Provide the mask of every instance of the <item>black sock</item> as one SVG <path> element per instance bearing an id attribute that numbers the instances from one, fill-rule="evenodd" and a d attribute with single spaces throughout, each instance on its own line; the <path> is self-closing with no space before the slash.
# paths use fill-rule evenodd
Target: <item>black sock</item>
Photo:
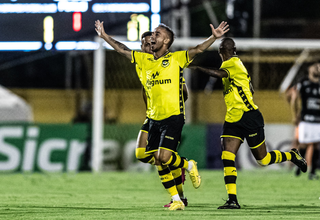
<path id="1" fill-rule="evenodd" d="M 317 170 L 317 166 L 319 155 L 319 150 L 316 148 L 315 147 L 313 153 L 312 157 L 312 161 L 311 172 L 309 173 L 314 174 L 315 174 L 316 168 Z"/>

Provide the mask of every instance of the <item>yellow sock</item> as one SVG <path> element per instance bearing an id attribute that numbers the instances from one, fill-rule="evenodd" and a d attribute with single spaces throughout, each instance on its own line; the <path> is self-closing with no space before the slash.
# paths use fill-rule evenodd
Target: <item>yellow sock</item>
<path id="1" fill-rule="evenodd" d="M 188 162 L 187 160 L 182 158 L 176 153 L 172 153 L 172 154 L 168 162 L 163 165 L 167 165 L 175 167 L 188 169 Z"/>
<path id="2" fill-rule="evenodd" d="M 179 194 L 180 198 L 184 198 L 184 191 L 182 181 L 182 173 L 181 168 L 178 168 L 170 167 L 171 172 L 175 180 L 177 190 Z"/>
<path id="3" fill-rule="evenodd" d="M 265 166 L 270 165 L 276 163 L 281 163 L 285 161 L 290 161 L 291 159 L 291 154 L 288 152 L 282 152 L 278 150 L 276 150 L 268 152 L 266 156 L 261 160 L 257 160 L 257 161 L 261 166 Z"/>
<path id="4" fill-rule="evenodd" d="M 236 187 L 237 171 L 235 165 L 235 154 L 232 153 L 227 151 L 223 151 L 222 154 L 222 159 L 224 167 L 224 177 L 226 189 L 228 194 L 230 200 L 237 201 L 236 195 L 237 195 Z"/>

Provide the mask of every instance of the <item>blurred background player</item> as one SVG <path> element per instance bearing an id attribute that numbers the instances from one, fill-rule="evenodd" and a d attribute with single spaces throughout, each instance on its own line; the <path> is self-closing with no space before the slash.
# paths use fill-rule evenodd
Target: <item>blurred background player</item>
<path id="1" fill-rule="evenodd" d="M 276 150 L 269 152 L 266 151 L 264 128 L 264 120 L 262 115 L 253 101 L 253 89 L 251 83 L 251 78 L 242 62 L 237 56 L 235 42 L 230 38 L 223 38 L 218 51 L 222 61 L 221 69 L 209 69 L 195 66 L 193 69 L 198 69 L 214 77 L 222 78 L 223 86 L 223 91 L 225 102 L 227 109 L 222 135 L 221 134 L 223 151 L 221 156 L 224 167 L 224 176 L 225 184 L 228 195 L 228 199 L 224 205 L 217 208 L 220 209 L 241 209 L 237 199 L 236 183 L 237 175 L 237 171 L 235 165 L 235 158 L 242 142 L 246 139 L 253 155 L 260 166 L 265 166 L 286 161 L 290 161 L 297 165 L 305 173 L 307 169 L 307 164 L 296 149 L 293 149 L 289 152 L 283 152 Z"/>
<path id="2" fill-rule="evenodd" d="M 148 103 L 149 99 L 148 99 L 144 88 L 142 88 L 142 92 L 143 98 L 146 108 L 146 119 L 144 122 L 138 135 L 136 149 L 136 158 L 144 163 L 148 163 L 154 165 L 154 155 L 145 154 L 147 143 L 149 127 L 149 119 L 150 109 Z M 188 204 L 187 199 L 184 195 L 184 191 L 183 186 L 185 179 L 185 168 L 180 168 L 170 167 L 170 170 L 174 178 L 175 184 L 180 197 L 185 206 L 189 205 Z M 150 38 L 153 33 L 149 31 L 142 34 L 141 39 L 141 51 L 143 52 L 152 54 L 151 47 L 151 42 Z M 186 101 L 188 94 L 187 88 L 185 83 L 183 89 L 184 97 L 184 101 Z M 136 65 L 136 71 L 141 71 L 138 65 Z M 164 207 L 169 207 L 172 201 L 168 204 L 164 205 Z"/>
<path id="3" fill-rule="evenodd" d="M 214 43 L 220 37 L 229 30 L 226 22 L 222 22 L 216 29 L 210 24 L 212 35 L 200 44 L 186 51 L 182 51 L 170 52 L 169 49 L 174 40 L 174 33 L 168 26 L 161 24 L 154 30 L 151 39 L 151 47 L 153 55 L 136 51 L 132 51 L 124 45 L 110 37 L 104 30 L 103 23 L 98 20 L 95 23 L 96 33 L 118 52 L 126 57 L 141 67 L 142 71 L 138 72 L 139 79 L 146 90 L 146 92 L 150 99 L 151 109 L 149 130 L 148 137 L 148 144 L 146 149 L 146 153 L 154 155 L 158 171 L 161 176 L 161 180 L 168 190 L 171 196 L 173 201 L 170 205 L 169 210 L 183 210 L 185 206 L 181 200 L 174 184 L 174 179 L 169 169 L 169 165 L 179 168 L 185 168 L 188 172 L 194 188 L 200 188 L 201 180 L 197 167 L 196 162 L 192 160 L 189 161 L 181 157 L 177 152 L 178 142 L 180 141 L 182 129 L 185 121 L 185 112 L 182 89 L 183 73 L 183 68 L 187 67 L 196 55 L 202 53 Z"/>
<path id="4" fill-rule="evenodd" d="M 311 168 L 309 175 L 309 179 L 316 179 L 320 178 L 316 175 L 316 171 L 319 155 L 320 131 L 320 63 L 315 63 L 308 68 L 308 75 L 300 80 L 291 90 L 291 106 L 293 117 L 293 121 L 295 125 L 298 125 L 298 134 L 299 150 L 302 156 L 306 155 L 307 148 L 311 148 L 312 155 L 312 159 Z M 299 168 L 296 173 L 298 175 L 301 173 Z"/>

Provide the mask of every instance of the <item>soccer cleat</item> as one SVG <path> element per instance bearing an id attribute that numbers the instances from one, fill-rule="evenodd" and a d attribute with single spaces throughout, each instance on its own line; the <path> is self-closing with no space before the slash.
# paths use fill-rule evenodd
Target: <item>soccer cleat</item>
<path id="1" fill-rule="evenodd" d="M 197 162 L 193 161 L 195 160 L 191 160 L 189 161 L 193 163 L 193 167 L 192 168 L 190 172 L 189 170 L 189 175 L 193 185 L 195 189 L 199 188 L 201 183 L 201 178 L 198 171 L 197 166 Z"/>
<path id="2" fill-rule="evenodd" d="M 227 200 L 225 204 L 221 206 L 218 207 L 218 209 L 239 209 L 241 208 L 239 204 L 237 204 L 239 203 L 235 201 L 231 201 Z"/>
<path id="3" fill-rule="evenodd" d="M 172 210 L 184 210 L 185 206 L 183 202 L 181 201 L 174 201 L 169 205 L 171 206 L 167 209 Z"/>
<path id="4" fill-rule="evenodd" d="M 181 201 L 185 204 L 183 205 L 188 206 L 188 202 L 186 196 L 183 200 L 181 197 Z M 171 203 L 172 205 L 172 201 L 171 199 L 170 203 L 167 204 L 162 207 L 170 207 Z"/>
<path id="5" fill-rule="evenodd" d="M 301 169 L 301 171 L 305 173 L 307 170 L 307 164 L 306 160 L 302 157 L 297 149 L 294 148 L 290 150 L 290 152 L 292 156 L 292 157 L 291 161 L 297 166 Z"/>

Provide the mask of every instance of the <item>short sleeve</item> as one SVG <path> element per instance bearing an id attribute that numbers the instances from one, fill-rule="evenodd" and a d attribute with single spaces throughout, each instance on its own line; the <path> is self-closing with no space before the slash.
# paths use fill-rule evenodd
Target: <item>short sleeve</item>
<path id="1" fill-rule="evenodd" d="M 175 58 L 178 62 L 180 67 L 185 68 L 192 62 L 188 60 L 190 59 L 189 58 L 188 51 L 178 51 L 174 53 L 175 57 Z"/>
<path id="2" fill-rule="evenodd" d="M 138 65 L 139 66 L 141 66 L 140 63 L 141 65 L 141 61 L 142 53 L 137 51 L 133 51 L 131 52 L 132 60 L 131 58 L 131 63 L 134 63 Z"/>
<path id="3" fill-rule="evenodd" d="M 234 63 L 232 61 L 231 63 L 229 59 L 228 61 L 224 61 L 221 66 L 220 69 L 226 71 L 228 73 L 228 77 L 233 77 L 229 74 L 231 73 L 230 69 L 234 67 Z"/>

